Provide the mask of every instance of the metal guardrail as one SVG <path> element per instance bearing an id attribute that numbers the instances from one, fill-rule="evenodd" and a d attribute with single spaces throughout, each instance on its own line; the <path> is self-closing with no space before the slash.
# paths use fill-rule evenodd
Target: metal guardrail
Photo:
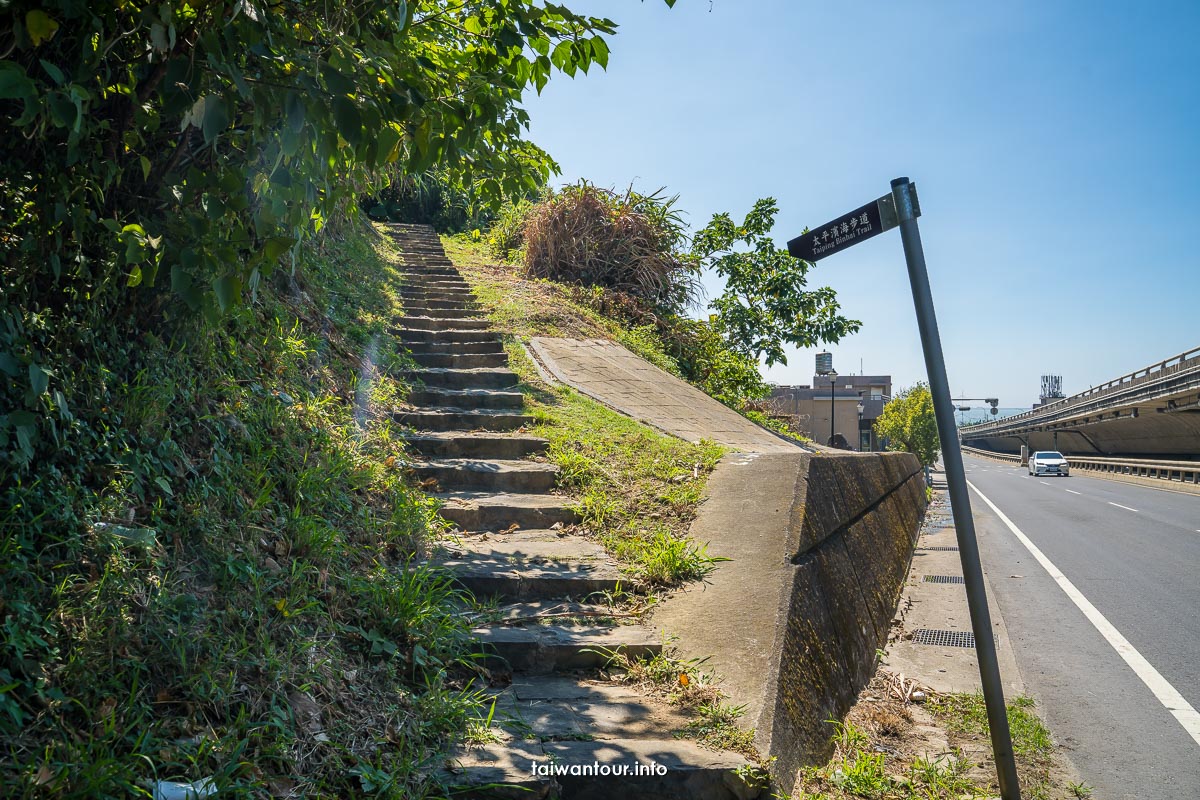
<path id="1" fill-rule="evenodd" d="M 1049 415 L 1068 410 L 1073 406 L 1126 390 L 1141 384 L 1159 380 L 1178 373 L 1200 368 L 1200 346 L 1173 357 L 1156 363 L 1071 396 L 1000 420 L 962 428 L 963 433 L 977 435 L 1025 420 Z"/>
<path id="2" fill-rule="evenodd" d="M 1191 492 L 1193 486 L 1200 490 L 1200 462 L 1114 458 L 1110 457 L 1066 456 L 1071 469 L 1098 473 L 1117 479 L 1126 478 L 1168 482 L 1184 485 Z M 983 450 L 964 446 L 962 452 L 1016 464 L 1020 464 L 1020 456 Z"/>

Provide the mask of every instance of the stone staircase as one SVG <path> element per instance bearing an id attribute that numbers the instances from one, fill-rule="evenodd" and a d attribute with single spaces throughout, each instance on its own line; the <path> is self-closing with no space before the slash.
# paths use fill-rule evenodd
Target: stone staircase
<path id="1" fill-rule="evenodd" d="M 393 330 L 419 367 L 408 375 L 414 385 L 409 407 L 393 415 L 409 431 L 406 438 L 411 451 L 421 459 L 413 471 L 443 504 L 440 513 L 457 530 L 430 558 L 481 600 L 495 599 L 496 607 L 474 631 L 484 645 L 495 697 L 494 732 L 453 754 L 448 781 L 475 797 L 606 798 L 622 794 L 642 798 L 750 798 L 758 795 L 734 771 L 748 763 L 738 754 L 709 750 L 673 735 L 689 720 L 680 710 L 631 689 L 600 680 L 597 670 L 608 663 L 611 652 L 644 657 L 662 651 L 662 635 L 640 624 L 618 624 L 609 606 L 589 602 L 590 596 L 617 589 L 623 578 L 618 566 L 599 544 L 572 531 L 578 518 L 567 496 L 555 493 L 558 471 L 545 457 L 547 442 L 524 432 L 532 423 L 500 338 L 491 329 L 470 288 L 445 255 L 435 231 L 425 226 L 393 225 L 388 229 L 403 259 L 405 313 Z M 615 776 L 612 772 L 640 770 L 652 774 Z"/>

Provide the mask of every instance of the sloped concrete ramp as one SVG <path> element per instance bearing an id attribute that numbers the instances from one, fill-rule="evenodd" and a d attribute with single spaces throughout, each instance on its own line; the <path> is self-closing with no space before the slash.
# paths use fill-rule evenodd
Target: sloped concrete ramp
<path id="1" fill-rule="evenodd" d="M 804 453 L 800 446 L 761 427 L 692 386 L 648 362 L 616 343 L 600 339 L 580 340 L 560 338 L 536 337 L 529 342 L 533 355 L 553 378 L 622 413 L 667 433 L 689 441 L 708 439 L 743 452 L 768 453 Z"/>

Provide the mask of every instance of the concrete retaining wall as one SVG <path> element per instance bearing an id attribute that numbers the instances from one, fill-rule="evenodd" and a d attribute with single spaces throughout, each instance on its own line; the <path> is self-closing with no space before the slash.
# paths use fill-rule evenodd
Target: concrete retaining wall
<path id="1" fill-rule="evenodd" d="M 915 457 L 907 454 L 857 454 L 834 451 L 826 453 L 729 454 L 709 479 L 708 495 L 689 533 L 716 557 L 727 558 L 703 582 L 691 585 L 660 602 L 652 617 L 684 658 L 700 659 L 718 674 L 733 703 L 746 706 L 742 724 L 756 729 L 756 744 L 761 754 L 775 757 L 779 788 L 790 792 L 798 769 L 827 759 L 834 730 L 825 720 L 842 718 L 874 672 L 876 648 L 883 647 L 907 571 L 926 503 L 923 473 Z"/>
<path id="2" fill-rule="evenodd" d="M 824 761 L 831 754 L 832 727 L 824 721 L 842 718 L 875 671 L 876 649 L 883 648 L 907 572 L 926 503 L 925 484 L 918 460 L 907 454 L 812 456 L 804 479 L 797 484 L 787 545 L 791 567 L 785 573 L 771 675 L 767 682 L 767 693 L 757 725 L 759 749 L 775 757 L 781 788 L 789 789 L 799 767 Z"/>

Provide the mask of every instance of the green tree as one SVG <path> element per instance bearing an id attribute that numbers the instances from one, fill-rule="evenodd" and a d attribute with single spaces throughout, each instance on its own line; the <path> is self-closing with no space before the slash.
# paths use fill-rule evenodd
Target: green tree
<path id="1" fill-rule="evenodd" d="M 355 199 L 376 191 L 391 174 L 415 176 L 437 167 L 446 180 L 492 203 L 540 188 L 556 166 L 547 154 L 523 138 L 530 118 L 521 105 L 525 91 L 540 91 L 553 73 L 573 74 L 607 64 L 611 20 L 577 14 L 548 0 L 353 0 L 343 3 L 261 0 L 229 2 L 48 0 L 7 5 L 0 63 L 0 371 L 6 374 L 0 394 L 0 424 L 0 454 L 12 447 L 20 464 L 32 463 L 37 441 L 58 436 L 47 418 L 70 422 L 68 376 L 103 334 L 132 341 L 166 314 L 179 314 L 183 305 L 215 321 L 254 293 L 280 263 L 293 269 L 300 247 L 340 213 L 356 211 Z"/>
<path id="2" fill-rule="evenodd" d="M 769 235 L 777 212 L 776 202 L 772 197 L 758 200 L 740 226 L 727 213 L 715 214 L 710 223 L 694 237 L 692 253 L 726 280 L 725 292 L 711 304 L 717 313 L 715 325 L 732 349 L 756 360 L 765 356 L 767 366 L 786 362 L 783 346 L 811 347 L 823 343 L 834 343 L 861 328 L 861 322 L 843 317 L 834 290 L 828 287 L 807 290 L 807 273 L 813 266 L 778 249 Z"/>
<path id="3" fill-rule="evenodd" d="M 899 392 L 885 405 L 882 413 L 875 423 L 876 436 L 887 437 L 889 450 L 910 452 L 917 456 L 923 466 L 931 466 L 937 461 L 940 450 L 938 433 L 931 393 L 926 383 L 920 382 L 914 386 Z"/>

